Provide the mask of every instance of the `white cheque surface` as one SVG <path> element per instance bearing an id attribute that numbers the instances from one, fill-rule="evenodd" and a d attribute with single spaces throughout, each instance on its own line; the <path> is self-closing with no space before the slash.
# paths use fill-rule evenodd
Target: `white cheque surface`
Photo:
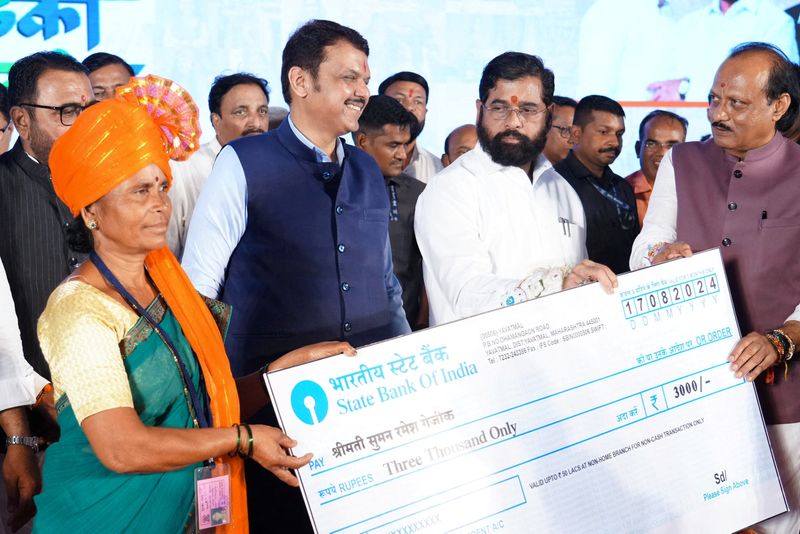
<path id="1" fill-rule="evenodd" d="M 787 510 L 753 386 L 731 374 L 726 358 L 740 336 L 718 250 L 620 276 L 618 290 L 611 296 L 594 284 L 362 348 L 354 359 L 340 356 L 269 374 L 268 384 L 282 426 L 300 445 L 293 453 L 315 452 L 315 459 L 299 472 L 304 496 L 315 530 L 326 533 L 494 532 L 730 532 Z"/>

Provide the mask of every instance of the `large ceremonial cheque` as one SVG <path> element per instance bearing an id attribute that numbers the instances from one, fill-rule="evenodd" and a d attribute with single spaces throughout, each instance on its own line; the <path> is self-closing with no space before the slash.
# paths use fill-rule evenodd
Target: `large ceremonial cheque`
<path id="1" fill-rule="evenodd" d="M 298 472 L 314 530 L 325 533 L 460 532 L 730 532 L 787 510 L 753 385 L 732 375 L 726 358 L 740 336 L 719 252 L 713 250 L 618 277 L 620 287 L 610 296 L 596 283 L 359 349 L 357 357 L 337 356 L 267 375 L 268 386 L 282 427 L 300 443 L 294 454 L 315 453 L 310 464 Z"/>

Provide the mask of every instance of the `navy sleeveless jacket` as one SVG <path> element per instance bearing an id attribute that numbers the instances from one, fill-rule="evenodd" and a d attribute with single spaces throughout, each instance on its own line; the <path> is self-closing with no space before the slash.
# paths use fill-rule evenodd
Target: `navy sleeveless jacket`
<path id="1" fill-rule="evenodd" d="M 241 138 L 231 143 L 242 165 L 247 183 L 247 227 L 229 260 L 220 299 L 234 307 L 226 344 L 234 376 L 250 373 L 284 353 L 307 344 L 328 340 L 346 340 L 355 346 L 371 343 L 401 334 L 394 319 L 399 299 L 391 299 L 386 289 L 394 282 L 386 272 L 389 209 L 383 178 L 375 161 L 367 154 L 352 146 L 344 145 L 345 156 L 342 164 L 317 162 L 314 151 L 302 144 L 285 121 L 278 129 L 262 135 Z"/>

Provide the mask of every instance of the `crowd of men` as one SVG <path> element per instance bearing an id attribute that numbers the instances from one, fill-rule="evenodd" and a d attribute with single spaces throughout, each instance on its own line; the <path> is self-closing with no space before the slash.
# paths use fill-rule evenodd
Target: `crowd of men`
<path id="1" fill-rule="evenodd" d="M 636 149 L 642 168 L 624 179 L 612 171 L 626 129 L 624 108 L 604 95 L 583 95 L 577 100 L 554 94 L 555 75 L 538 56 L 519 52 L 502 53 L 485 65 L 478 89 L 475 124 L 458 125 L 444 141 L 441 158 L 418 144 L 431 89 L 423 75 L 403 70 L 384 80 L 370 97 L 369 44 L 358 32 L 333 22 L 314 20 L 297 29 L 284 48 L 280 84 L 289 113 L 272 114 L 268 81 L 246 72 L 216 77 L 207 99 L 215 136 L 186 162 L 173 162 L 172 215 L 167 241 L 200 293 L 226 302 L 236 309 L 225 344 L 235 377 L 251 373 L 279 355 L 309 343 L 340 338 L 360 346 L 595 281 L 612 291 L 619 273 L 721 245 L 745 336 L 730 353 L 734 372 L 753 381 L 792 356 L 777 350 L 763 332 L 777 331 L 800 344 L 798 269 L 789 259 L 800 234 L 794 173 L 800 166 L 800 147 L 783 135 L 796 124 L 800 94 L 795 66 L 776 48 L 759 44 L 741 46 L 722 64 L 710 89 L 708 113 L 713 139 L 686 144 L 687 120 L 671 112 L 656 109 L 641 121 Z M 51 291 L 85 258 L 85 251 L 69 249 L 67 235 L 82 230 L 55 194 L 49 178 L 48 157 L 54 141 L 70 127 L 82 110 L 126 84 L 134 72 L 121 57 L 99 52 L 80 62 L 62 53 L 40 52 L 18 60 L 10 70 L 8 94 L 0 93 L 0 149 L 15 128 L 20 138 L 0 159 L 0 253 L 13 299 L 24 356 L 38 375 L 50 376 L 36 337 L 36 324 Z M 790 504 L 800 506 L 800 461 L 788 452 L 800 433 L 800 396 L 790 394 L 798 379 L 792 363 L 769 384 L 759 378 L 759 389 Z M 285 532 L 309 531 L 300 494 L 254 466 L 248 476 L 252 530 L 257 532 L 278 526 Z M 3 466 L 15 528 L 29 519 L 35 484 L 11 464 L 21 453 L 16 451 Z M 0 405 L 0 424 L 8 435 L 33 434 L 22 407 Z M 798 532 L 797 511 L 785 514 L 783 525 L 767 532 Z M 277 424 L 269 408 L 253 420 Z"/>

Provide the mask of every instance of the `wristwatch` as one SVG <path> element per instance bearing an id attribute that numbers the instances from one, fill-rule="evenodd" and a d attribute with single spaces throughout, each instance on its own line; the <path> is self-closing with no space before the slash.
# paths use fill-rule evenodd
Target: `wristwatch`
<path id="1" fill-rule="evenodd" d="M 31 448 L 35 454 L 39 452 L 39 438 L 32 436 L 6 436 L 6 446 L 15 445 L 23 445 Z"/>

